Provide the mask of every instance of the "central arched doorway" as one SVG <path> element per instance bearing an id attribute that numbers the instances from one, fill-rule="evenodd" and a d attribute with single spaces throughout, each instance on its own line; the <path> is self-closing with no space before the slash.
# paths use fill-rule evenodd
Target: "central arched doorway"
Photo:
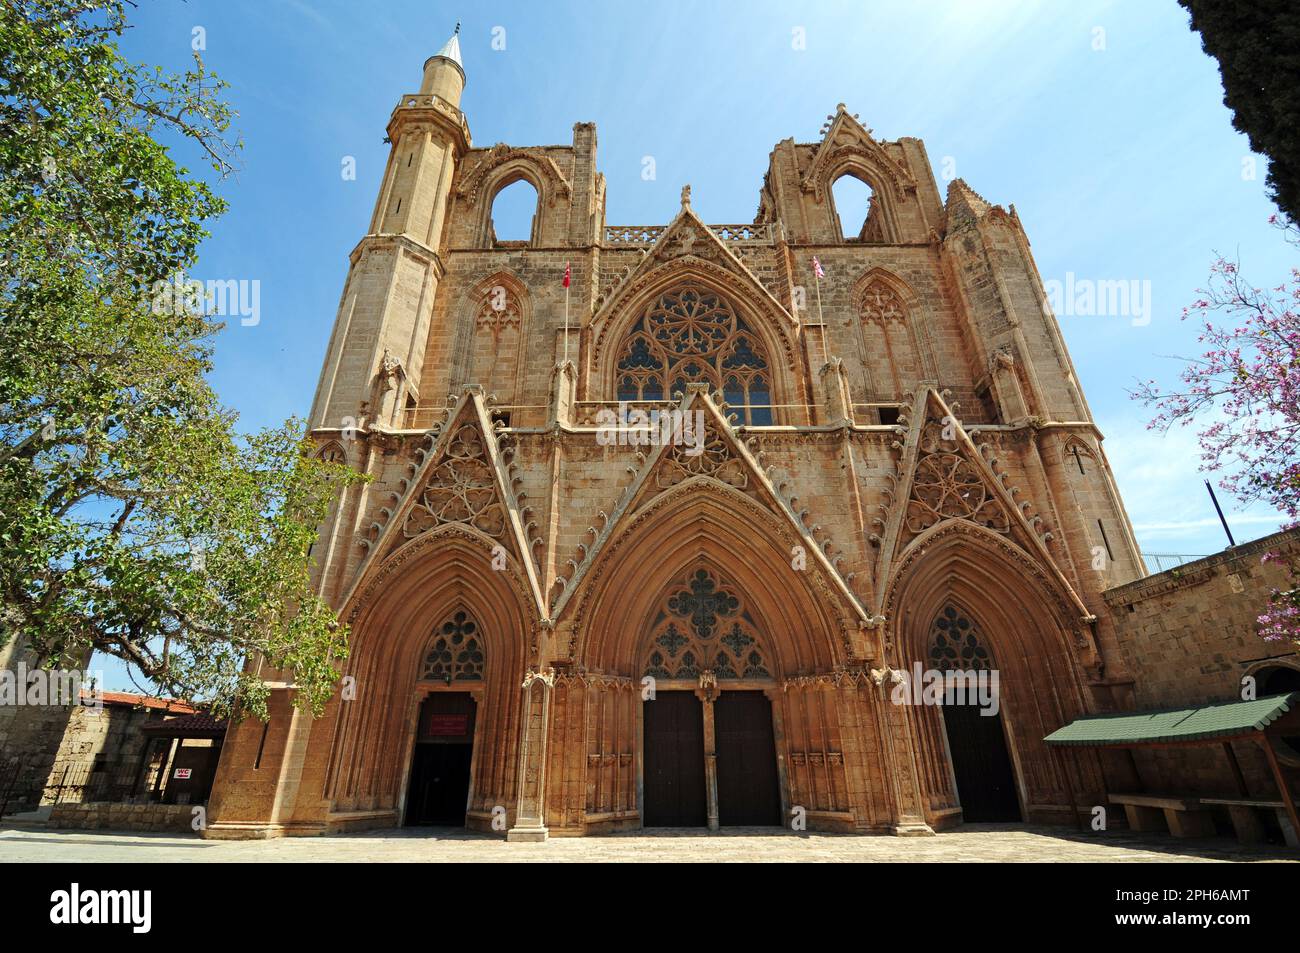
<path id="1" fill-rule="evenodd" d="M 946 677 L 941 714 L 962 817 L 967 822 L 1021 821 L 1014 771 L 1004 729 L 993 658 L 975 624 L 952 604 L 942 608 L 932 627 L 928 656 L 928 669 Z M 991 698 L 993 704 L 979 704 Z"/>
<path id="2" fill-rule="evenodd" d="M 780 825 L 781 809 L 773 713 L 769 694 L 776 686 L 757 623 L 735 587 L 712 569 L 698 566 L 674 580 L 656 606 L 642 655 L 644 676 L 652 680 L 643 700 L 643 824 L 648 827 L 735 826 Z"/>
<path id="3" fill-rule="evenodd" d="M 484 655 L 477 624 L 466 611 L 455 611 L 437 629 L 423 660 L 420 683 L 426 695 L 420 705 L 409 775 L 404 821 L 407 826 L 464 826 L 470 800 L 474 744 L 478 705 L 474 694 L 483 679 Z"/>

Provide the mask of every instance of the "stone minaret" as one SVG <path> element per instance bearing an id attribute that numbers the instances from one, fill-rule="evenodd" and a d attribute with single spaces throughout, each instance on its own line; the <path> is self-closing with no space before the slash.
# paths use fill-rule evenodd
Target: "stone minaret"
<path id="1" fill-rule="evenodd" d="M 459 106 L 466 79 L 456 33 L 426 63 L 419 93 L 402 97 L 386 127 L 391 149 L 369 230 L 350 255 L 350 267 L 310 417 L 311 426 L 321 437 L 333 430 L 354 432 L 372 425 L 389 428 L 399 426 L 404 409 L 418 402 L 424 352 L 434 300 L 444 273 L 443 234 L 449 196 L 458 163 L 470 146 L 469 128 Z"/>
<path id="2" fill-rule="evenodd" d="M 466 79 L 457 32 L 425 63 L 420 92 L 402 96 L 386 127 L 391 149 L 368 232 L 354 249 L 309 420 L 312 435 L 322 446 L 322 454 L 372 475 L 383 466 L 375 453 L 383 433 L 403 427 L 404 414 L 419 403 L 430 324 L 439 287 L 446 274 L 445 222 L 457 167 L 471 146 L 469 127 L 459 107 Z M 370 490 L 364 486 L 348 489 L 324 525 L 318 551 L 317 582 L 326 598 L 335 597 L 360 554 L 346 543 L 369 504 Z"/>

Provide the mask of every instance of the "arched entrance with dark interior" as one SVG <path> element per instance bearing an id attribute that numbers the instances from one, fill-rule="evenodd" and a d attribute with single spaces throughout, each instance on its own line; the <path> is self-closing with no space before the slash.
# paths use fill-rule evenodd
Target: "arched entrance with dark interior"
<path id="1" fill-rule="evenodd" d="M 492 568 L 493 539 L 469 528 L 450 524 L 421 534 L 390 553 L 355 598 L 355 612 L 346 615 L 354 630 L 347 675 L 353 677 L 359 701 L 340 703 L 324 794 L 334 814 L 346 818 L 363 816 L 371 826 L 448 824 L 489 831 L 499 809 L 512 810 L 517 798 L 518 740 L 521 728 L 521 684 L 530 620 L 527 592 L 513 561 L 505 572 Z"/>
<path id="2" fill-rule="evenodd" d="M 806 573 L 791 568 L 791 546 L 798 542 L 779 515 L 747 493 L 747 474 L 736 469 L 733 486 L 701 474 L 671 485 L 641 507 L 625 532 L 613 535 L 576 594 L 574 664 L 604 677 L 626 679 L 637 689 L 626 717 L 616 709 L 593 730 L 614 740 L 626 730 L 634 821 L 641 825 L 700 825 L 700 788 L 704 791 L 704 825 L 781 825 L 792 808 L 845 813 L 841 757 L 822 757 L 818 778 L 807 777 L 814 755 L 835 746 L 823 738 L 826 724 L 838 725 L 835 706 L 813 705 L 803 691 L 785 691 L 790 672 L 806 675 L 834 671 L 840 624 L 829 585 L 812 564 Z M 616 749 L 585 765 L 589 817 L 607 788 L 622 791 Z"/>
<path id="3" fill-rule="evenodd" d="M 418 690 L 427 693 L 420 706 L 410 769 L 404 822 L 408 826 L 464 826 L 470 795 L 477 709 L 485 667 L 484 639 L 472 614 L 463 608 L 450 612 L 435 629 L 421 663 Z"/>
<path id="4" fill-rule="evenodd" d="M 1062 757 L 1042 742 L 1047 733 L 1088 711 L 1082 688 L 1084 676 L 1077 653 L 1087 652 L 1086 636 L 1069 590 L 1040 562 L 1004 534 L 965 520 L 948 519 L 919 534 L 901 553 L 884 605 L 897 642 L 897 664 L 909 680 L 948 667 L 977 676 L 985 668 L 997 714 L 981 715 L 993 705 L 910 704 L 908 711 L 917 745 L 918 772 L 927 823 L 938 830 L 965 821 L 1004 819 L 1057 823 L 1072 821 L 1079 806 L 1106 789 L 1095 759 Z"/>
<path id="5" fill-rule="evenodd" d="M 928 671 L 944 675 L 945 682 L 940 715 L 962 815 L 966 822 L 1004 822 L 1021 820 L 1014 773 L 1001 712 L 996 700 L 996 664 L 979 630 L 964 611 L 949 603 L 943 608 L 933 623 L 928 654 Z"/>
<path id="6" fill-rule="evenodd" d="M 432 691 L 421 705 L 411 765 L 404 822 L 406 826 L 464 826 L 470 788 L 476 710 L 477 706 L 473 695 L 467 692 Z"/>

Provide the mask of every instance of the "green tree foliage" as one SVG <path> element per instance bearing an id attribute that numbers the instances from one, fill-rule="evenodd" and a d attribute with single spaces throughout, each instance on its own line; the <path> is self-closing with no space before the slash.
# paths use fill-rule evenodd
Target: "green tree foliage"
<path id="1" fill-rule="evenodd" d="M 1300 5 L 1293 0 L 1178 0 L 1191 14 L 1191 27 L 1200 33 L 1204 51 L 1218 60 L 1225 93 L 1224 102 L 1233 113 L 1233 127 L 1247 135 L 1252 150 L 1269 157 L 1268 183 L 1273 200 L 1290 221 L 1300 225 Z"/>
<path id="2" fill-rule="evenodd" d="M 245 437 L 206 381 L 218 324 L 202 305 L 181 307 L 155 290 L 192 269 L 207 223 L 226 208 L 210 186 L 179 165 L 163 141 L 194 150 L 220 179 L 232 171 L 237 147 L 226 139 L 232 115 L 219 82 L 197 58 L 182 75 L 128 63 L 115 46 L 126 25 L 122 0 L 0 0 L 0 643 L 21 637 L 52 667 L 78 667 L 93 649 L 117 657 L 164 692 L 213 703 L 216 710 L 265 714 L 265 669 L 280 671 L 297 686 L 296 703 L 319 713 L 334 688 L 337 662 L 346 656 L 346 631 L 312 589 L 310 546 L 341 484 L 356 475 L 316 459 L 297 422 Z"/>

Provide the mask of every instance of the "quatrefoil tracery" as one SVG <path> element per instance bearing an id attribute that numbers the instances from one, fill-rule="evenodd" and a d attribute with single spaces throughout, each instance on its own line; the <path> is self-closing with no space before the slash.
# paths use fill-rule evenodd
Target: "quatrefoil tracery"
<path id="1" fill-rule="evenodd" d="M 661 604 L 657 622 L 652 634 L 645 674 L 662 679 L 697 679 L 707 672 L 720 679 L 764 679 L 773 677 L 754 631 L 754 625 L 740 598 L 724 583 L 706 569 L 697 569 L 682 586 L 675 588 Z"/>

